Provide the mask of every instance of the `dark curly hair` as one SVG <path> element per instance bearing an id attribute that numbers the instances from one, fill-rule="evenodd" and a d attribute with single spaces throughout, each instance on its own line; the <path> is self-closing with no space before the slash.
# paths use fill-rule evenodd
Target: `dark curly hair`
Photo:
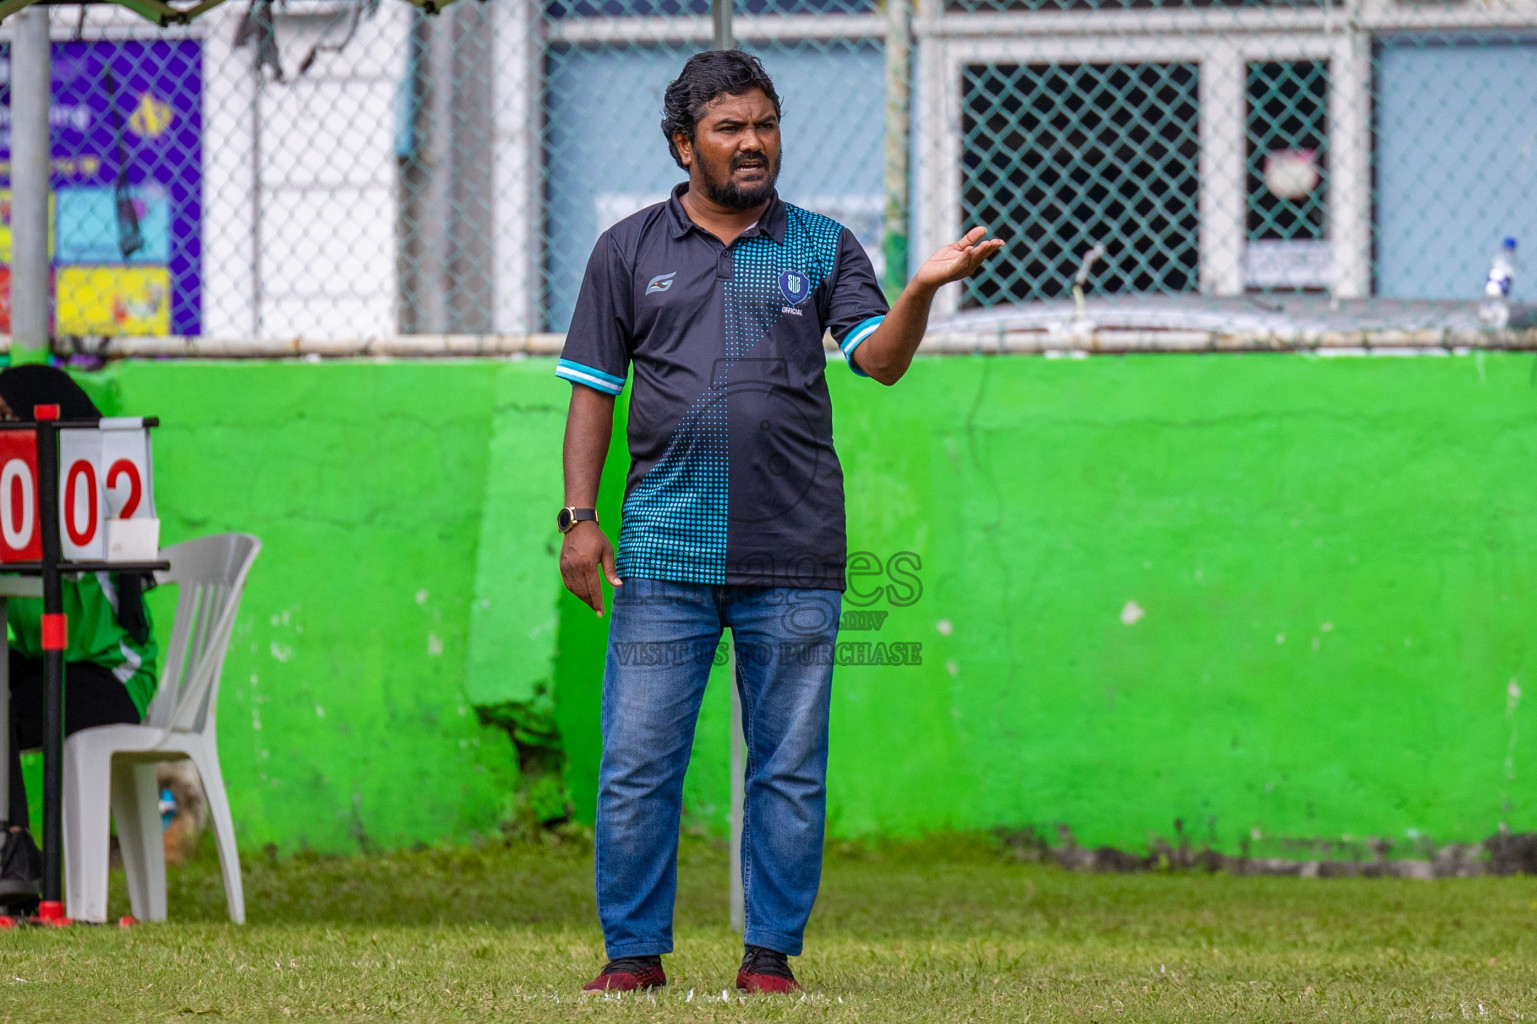
<path id="1" fill-rule="evenodd" d="M 673 135 L 682 134 L 694 142 L 698 119 L 710 103 L 722 95 L 741 95 L 753 89 L 760 89 L 773 104 L 777 117 L 781 112 L 781 102 L 770 77 L 757 57 L 739 50 L 714 50 L 697 53 L 688 60 L 677 78 L 667 86 L 664 96 L 664 115 L 661 125 L 670 153 L 681 169 L 683 165 Z"/>

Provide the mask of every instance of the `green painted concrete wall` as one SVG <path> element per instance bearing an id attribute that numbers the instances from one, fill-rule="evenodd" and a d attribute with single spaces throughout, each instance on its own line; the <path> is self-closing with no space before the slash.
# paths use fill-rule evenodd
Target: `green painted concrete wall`
<path id="1" fill-rule="evenodd" d="M 894 611 L 883 632 L 925 641 L 922 669 L 846 671 L 837 683 L 834 823 L 844 833 L 1065 822 L 1086 842 L 1139 846 L 1149 833 L 1173 837 L 1173 820 L 1230 852 L 1248 835 L 1262 852 L 1286 838 L 1361 836 L 1446 841 L 1487 836 L 1504 819 L 1517 828 L 1537 828 L 1532 750 L 1517 743 L 1532 711 L 1519 697 L 1531 644 L 1537 497 L 1530 472 L 1537 445 L 1531 357 L 1325 359 L 1263 356 L 1156 357 L 1060 361 L 983 359 L 922 365 L 901 397 L 872 394 L 842 405 L 837 437 L 850 469 L 852 544 L 878 553 L 906 547 L 923 555 L 925 592 L 918 605 Z"/>
<path id="2" fill-rule="evenodd" d="M 830 828 L 843 836 L 1066 823 L 1081 841 L 1139 848 L 1180 820 L 1197 842 L 1285 851 L 1287 841 L 1381 836 L 1403 845 L 1483 838 L 1500 824 L 1537 828 L 1528 674 L 1537 564 L 1537 393 L 1531 356 L 1339 359 L 1252 355 L 923 359 L 894 391 L 831 369 L 837 441 L 847 478 L 851 547 L 872 557 L 853 585 L 885 619 L 843 640 L 922 643 L 921 666 L 846 666 L 835 673 Z M 166 540 L 239 528 L 265 541 L 236 632 L 219 705 L 220 748 L 243 843 L 332 850 L 458 840 L 493 831 L 510 809 L 518 762 L 505 732 L 478 724 L 474 707 L 514 701 L 551 710 L 569 757 L 568 786 L 579 818 L 592 815 L 604 623 L 559 591 L 552 512 L 559 502 L 559 446 L 568 391 L 544 360 L 515 362 L 243 363 L 129 362 L 95 375 L 91 385 L 117 411 L 158 415 L 156 482 Z M 687 794 L 691 828 L 723 830 L 727 792 L 727 692 L 717 672 L 702 716 Z M 615 457 L 605 487 L 606 521 L 615 521 L 623 466 Z"/>

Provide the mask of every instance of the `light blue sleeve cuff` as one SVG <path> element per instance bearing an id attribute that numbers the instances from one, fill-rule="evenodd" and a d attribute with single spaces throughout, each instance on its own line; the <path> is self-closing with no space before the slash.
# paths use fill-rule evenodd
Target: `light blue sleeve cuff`
<path id="1" fill-rule="evenodd" d="M 848 361 L 851 369 L 856 375 L 863 377 L 869 376 L 861 370 L 852 358 L 855 349 L 877 329 L 884 319 L 884 314 L 866 319 L 850 330 L 838 345 Z"/>
<path id="2" fill-rule="evenodd" d="M 574 361 L 562 358 L 557 365 L 556 376 L 574 383 L 582 384 L 609 395 L 619 395 L 623 389 L 624 379 Z"/>

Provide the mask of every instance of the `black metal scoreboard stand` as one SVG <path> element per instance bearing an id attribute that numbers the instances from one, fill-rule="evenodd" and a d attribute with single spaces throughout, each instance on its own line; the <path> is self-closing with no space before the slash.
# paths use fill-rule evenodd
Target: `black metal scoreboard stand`
<path id="1" fill-rule="evenodd" d="M 153 507 L 148 430 L 158 425 L 158 418 L 104 418 L 100 421 L 62 421 L 57 404 L 35 406 L 32 421 L 0 422 L 0 573 L 41 577 L 43 606 L 41 646 L 44 654 L 43 823 L 44 875 L 42 893 L 35 918 L 0 917 L 0 928 L 26 921 L 55 927 L 69 925 L 62 897 L 63 831 L 62 827 L 65 659 L 69 629 L 62 602 L 62 575 L 95 572 L 152 572 L 170 567 L 158 558 L 158 526 Z M 0 763 L 0 779 L 8 780 L 8 760 Z M 9 720 L 0 724 L 10 738 Z"/>

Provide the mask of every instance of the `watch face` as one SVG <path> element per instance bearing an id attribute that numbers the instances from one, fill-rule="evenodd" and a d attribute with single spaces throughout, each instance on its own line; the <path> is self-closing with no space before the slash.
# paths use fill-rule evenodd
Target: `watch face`
<path id="1" fill-rule="evenodd" d="M 572 525 L 572 514 L 570 508 L 561 508 L 557 515 L 557 526 L 559 531 L 563 533 L 568 531 Z"/>

